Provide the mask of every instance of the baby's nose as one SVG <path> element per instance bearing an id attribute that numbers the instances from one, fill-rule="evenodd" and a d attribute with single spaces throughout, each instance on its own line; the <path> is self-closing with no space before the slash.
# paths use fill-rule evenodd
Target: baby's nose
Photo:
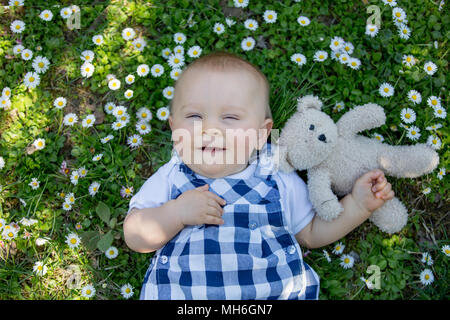
<path id="1" fill-rule="evenodd" d="M 221 131 L 219 129 L 215 128 L 209 128 L 205 130 L 204 130 L 203 134 L 206 134 L 212 136 L 218 136 L 222 135 Z"/>

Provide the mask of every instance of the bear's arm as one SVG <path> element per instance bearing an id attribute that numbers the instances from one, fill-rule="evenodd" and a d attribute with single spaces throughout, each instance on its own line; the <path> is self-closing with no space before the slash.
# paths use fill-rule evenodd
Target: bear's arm
<path id="1" fill-rule="evenodd" d="M 384 124 L 386 119 L 384 109 L 380 106 L 373 103 L 369 103 L 362 106 L 358 106 L 351 110 L 347 112 L 338 120 L 337 125 L 338 131 L 340 136 L 349 137 L 362 131 L 378 127 Z"/>

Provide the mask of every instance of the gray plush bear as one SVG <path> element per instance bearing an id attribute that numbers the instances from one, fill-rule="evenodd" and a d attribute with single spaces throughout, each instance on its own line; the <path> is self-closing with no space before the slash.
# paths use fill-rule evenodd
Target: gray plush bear
<path id="1" fill-rule="evenodd" d="M 298 110 L 287 122 L 281 132 L 278 143 L 274 149 L 279 162 L 279 169 L 286 172 L 296 170 L 307 170 L 309 196 L 318 216 L 325 220 L 332 221 L 344 210 L 336 195 L 343 196 L 351 192 L 356 179 L 368 171 L 375 169 L 381 169 L 388 176 L 415 178 L 435 170 L 439 162 L 439 156 L 433 149 L 425 144 L 391 146 L 375 139 L 357 135 L 361 131 L 378 127 L 384 124 L 386 118 L 383 108 L 376 104 L 370 103 L 357 107 L 345 113 L 336 124 L 328 115 L 321 111 L 322 103 L 318 97 L 309 95 L 298 99 Z M 383 231 L 391 234 L 399 231 L 405 226 L 408 216 L 407 210 L 398 198 L 394 197 L 372 213 L 370 220 Z"/>

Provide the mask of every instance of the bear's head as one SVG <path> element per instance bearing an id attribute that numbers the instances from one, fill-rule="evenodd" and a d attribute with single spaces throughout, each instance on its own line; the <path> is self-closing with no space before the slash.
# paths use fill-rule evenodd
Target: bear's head
<path id="1" fill-rule="evenodd" d="M 283 171 L 287 172 L 295 170 L 307 170 L 319 164 L 327 158 L 333 151 L 337 143 L 338 137 L 338 132 L 336 124 L 328 115 L 321 111 L 322 103 L 320 99 L 315 96 L 309 95 L 298 99 L 297 111 L 286 123 L 282 130 L 278 141 L 279 163 L 279 168 Z"/>

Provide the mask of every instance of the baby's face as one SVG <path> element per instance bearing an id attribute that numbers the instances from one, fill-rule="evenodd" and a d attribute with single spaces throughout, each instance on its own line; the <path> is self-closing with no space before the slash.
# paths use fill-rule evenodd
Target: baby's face
<path id="1" fill-rule="evenodd" d="M 172 132 L 172 138 L 176 150 L 186 165 L 199 174 L 211 178 L 218 178 L 239 172 L 246 168 L 253 151 L 262 148 L 273 125 L 272 119 L 265 119 L 265 92 L 263 81 L 248 71 L 232 71 L 222 72 L 198 68 L 189 70 L 180 80 L 175 93 L 169 122 Z"/>

